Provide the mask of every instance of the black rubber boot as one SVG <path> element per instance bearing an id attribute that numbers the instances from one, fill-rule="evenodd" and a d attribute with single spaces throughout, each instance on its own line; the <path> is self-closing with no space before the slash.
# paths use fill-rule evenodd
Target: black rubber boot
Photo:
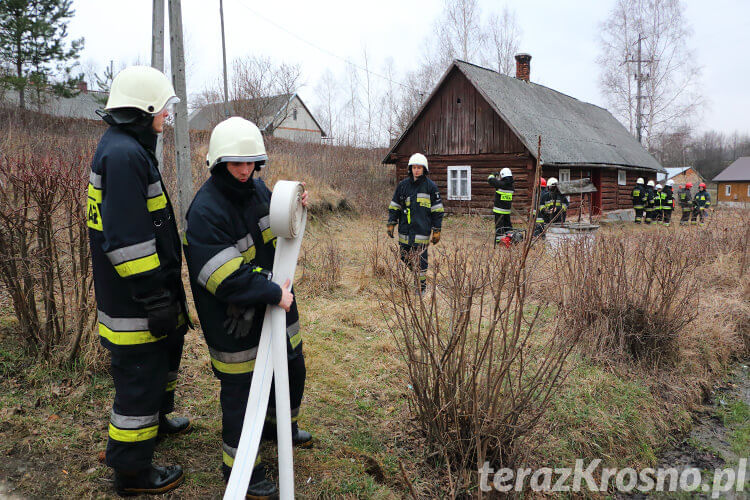
<path id="1" fill-rule="evenodd" d="M 313 437 L 309 432 L 299 429 L 295 423 L 293 423 L 292 434 L 292 444 L 297 447 L 304 448 L 309 448 L 313 446 Z M 277 442 L 277 432 L 275 427 L 266 423 L 262 432 L 262 439 L 268 441 Z"/>
<path id="2" fill-rule="evenodd" d="M 254 467 L 252 477 L 246 493 L 246 498 L 253 500 L 274 500 L 279 498 L 279 493 L 275 484 L 267 479 L 265 475 L 265 467 L 262 463 Z M 227 483 L 231 473 L 231 469 L 223 464 L 222 471 L 224 478 L 224 482 Z"/>
<path id="3" fill-rule="evenodd" d="M 159 424 L 158 435 L 161 436 L 176 435 L 189 433 L 192 429 L 191 421 L 187 418 L 183 417 L 178 417 L 170 418 L 160 415 L 159 420 Z"/>
<path id="4" fill-rule="evenodd" d="M 145 494 L 160 494 L 168 492 L 178 487 L 184 481 L 184 474 L 181 466 L 177 465 L 164 467 L 152 465 L 149 468 L 137 471 L 127 471 L 115 469 L 115 478 L 114 482 L 116 492 L 121 496 L 129 496 Z"/>

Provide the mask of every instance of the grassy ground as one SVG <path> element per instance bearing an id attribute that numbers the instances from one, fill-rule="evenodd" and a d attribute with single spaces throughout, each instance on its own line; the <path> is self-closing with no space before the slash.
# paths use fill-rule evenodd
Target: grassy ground
<path id="1" fill-rule="evenodd" d="M 333 218 L 312 222 L 306 236 L 297 288 L 307 368 L 307 381 L 300 424 L 316 436 L 315 448 L 295 451 L 296 493 L 303 498 L 355 497 L 362 498 L 396 498 L 408 495 L 407 479 L 421 496 L 437 496 L 444 490 L 443 475 L 430 464 L 421 440 L 410 424 L 406 371 L 393 339 L 384 327 L 377 299 L 377 280 L 372 271 L 373 250 L 384 246 L 376 241 L 376 232 L 384 233 L 382 220 Z M 82 367 L 59 369 L 37 364 L 20 351 L 11 334 L 14 324 L 8 303 L 0 301 L 0 474 L 16 487 L 15 493 L 36 497 L 112 497 L 111 472 L 101 461 L 106 441 L 113 386 L 107 373 L 92 374 Z M 569 360 L 570 377 L 556 395 L 543 424 L 552 430 L 537 446 L 530 465 L 571 465 L 576 458 L 599 458 L 611 466 L 646 466 L 655 464 L 658 451 L 669 443 L 671 435 L 690 428 L 689 408 L 701 399 L 701 389 L 728 366 L 728 357 L 718 359 L 713 372 L 693 370 L 688 362 L 670 374 L 645 372 L 639 369 L 613 368 L 591 363 L 576 352 Z M 190 435 L 164 441 L 157 448 L 156 463 L 181 463 L 187 470 L 186 482 L 173 496 L 183 498 L 218 498 L 224 492 L 220 474 L 221 448 L 218 385 L 210 370 L 208 353 L 199 331 L 188 334 L 177 391 L 178 414 L 193 417 L 196 430 Z M 491 220 L 456 217 L 446 219 L 443 246 L 461 238 L 491 238 Z M 747 408 L 740 405 L 727 409 L 727 420 L 746 417 Z M 737 447 L 748 440 L 746 426 L 737 426 Z M 261 454 L 274 464 L 276 450 L 265 444 Z M 544 320 L 554 321 L 551 310 Z"/>

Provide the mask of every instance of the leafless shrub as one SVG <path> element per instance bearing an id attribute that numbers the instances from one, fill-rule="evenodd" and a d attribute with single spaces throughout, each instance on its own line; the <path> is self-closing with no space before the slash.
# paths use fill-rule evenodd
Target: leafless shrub
<path id="1" fill-rule="evenodd" d="M 304 246 L 300 254 L 298 267 L 303 271 L 296 286 L 309 295 L 324 293 L 333 291 L 340 285 L 342 273 L 342 252 L 336 240 L 329 236 L 319 240 L 312 240 Z"/>
<path id="2" fill-rule="evenodd" d="M 19 326 L 18 333 L 29 351 L 46 360 L 54 358 L 70 362 L 78 355 L 82 342 L 93 336 L 92 279 L 89 262 L 89 249 L 84 205 L 82 201 L 88 179 L 87 167 L 92 151 L 57 148 L 32 153 L 4 154 L 0 160 L 0 278 L 10 294 Z"/>
<path id="3" fill-rule="evenodd" d="M 659 234 L 650 232 L 630 235 L 627 239 L 615 234 L 602 234 L 591 240 L 581 240 L 562 244 L 555 260 L 559 297 L 558 314 L 564 323 L 566 331 L 580 337 L 581 350 L 599 361 L 640 361 L 650 365 L 676 361 L 679 354 L 679 333 L 695 319 L 701 287 L 696 275 L 697 264 L 687 251 Z"/>
<path id="4" fill-rule="evenodd" d="M 488 244 L 478 246 L 473 239 L 432 250 L 428 282 L 434 284 L 422 295 L 415 294 L 415 271 L 400 262 L 395 250 L 388 261 L 387 274 L 378 295 L 389 328 L 407 362 L 411 391 L 407 394 L 417 427 L 425 435 L 430 455 L 443 462 L 449 474 L 451 498 L 465 491 L 476 479 L 475 469 L 488 460 L 493 467 L 511 467 L 521 464 L 531 449 L 531 432 L 545 432 L 536 425 L 549 406 L 551 393 L 561 384 L 565 376 L 563 366 L 573 344 L 557 332 L 543 331 L 539 318 L 547 304 L 530 307 L 527 303 L 528 270 L 533 265 L 527 265 L 531 240 L 530 236 L 522 246 L 510 249 L 494 249 Z"/>

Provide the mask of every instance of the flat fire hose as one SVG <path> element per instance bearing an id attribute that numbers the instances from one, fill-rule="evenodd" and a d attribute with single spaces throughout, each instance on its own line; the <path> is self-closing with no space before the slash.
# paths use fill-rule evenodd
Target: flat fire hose
<path id="1" fill-rule="evenodd" d="M 275 392 L 279 469 L 280 499 L 294 499 L 294 479 L 287 354 L 286 314 L 280 306 L 268 306 L 266 309 L 241 436 L 231 473 L 224 496 L 225 500 L 244 499 L 251 477 L 260 442 L 266 415 L 272 379 L 275 378 Z M 292 283 L 306 223 L 306 210 L 301 203 L 303 188 L 299 182 L 277 181 L 273 190 L 270 207 L 270 227 L 277 240 L 273 269 L 273 281 L 281 286 L 288 278 Z"/>

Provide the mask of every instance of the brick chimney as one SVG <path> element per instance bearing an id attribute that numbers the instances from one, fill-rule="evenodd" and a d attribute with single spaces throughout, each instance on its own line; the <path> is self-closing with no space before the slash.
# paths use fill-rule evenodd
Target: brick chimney
<path id="1" fill-rule="evenodd" d="M 528 82 L 530 79 L 530 62 L 532 55 L 524 53 L 520 53 L 515 55 L 516 65 L 516 78 Z"/>
<path id="2" fill-rule="evenodd" d="M 82 80 L 83 81 L 78 82 L 77 87 L 80 92 L 85 94 L 86 92 L 87 94 L 88 90 L 87 84 L 86 82 Z"/>

